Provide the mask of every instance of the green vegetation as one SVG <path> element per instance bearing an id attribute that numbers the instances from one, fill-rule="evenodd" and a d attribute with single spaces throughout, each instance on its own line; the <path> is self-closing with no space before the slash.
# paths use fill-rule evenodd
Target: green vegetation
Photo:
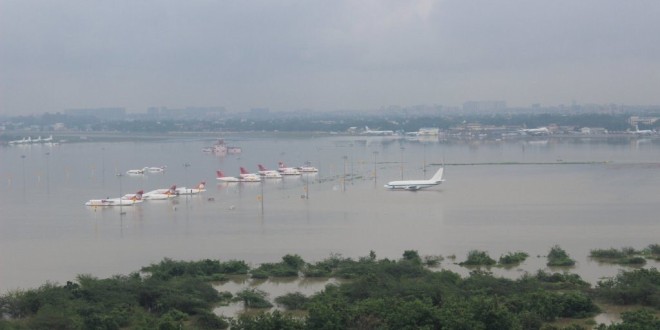
<path id="1" fill-rule="evenodd" d="M 258 268 L 251 271 L 252 278 L 263 279 L 270 277 L 298 277 L 299 273 L 307 263 L 298 255 L 285 255 L 280 263 L 263 263 Z"/>
<path id="2" fill-rule="evenodd" d="M 660 310 L 660 272 L 655 268 L 649 269 L 638 269 L 631 271 L 624 271 L 618 274 L 616 277 L 598 282 L 596 289 L 598 296 L 612 303 L 624 305 L 638 304 L 653 307 Z"/>
<path id="3" fill-rule="evenodd" d="M 640 266 L 646 264 L 646 259 L 640 255 L 644 252 L 640 251 L 637 251 L 631 247 L 625 247 L 618 250 L 613 248 L 607 249 L 599 249 L 591 250 L 590 255 L 591 258 L 599 261 L 624 265 L 635 265 Z"/>
<path id="4" fill-rule="evenodd" d="M 471 250 L 473 251 L 469 251 L 466 261 L 460 263 L 460 265 L 465 266 L 489 266 L 493 265 L 497 262 L 489 256 L 487 252 L 483 251 L 475 250 Z"/>
<path id="5" fill-rule="evenodd" d="M 244 261 L 223 262 L 211 260 L 189 262 L 167 259 L 143 268 L 141 273 L 98 279 L 88 275 L 79 275 L 75 281 L 60 285 L 48 283 L 36 289 L 13 291 L 0 297 L 0 329 L 222 329 L 230 327 L 234 329 L 578 329 L 588 326 L 603 330 L 636 329 L 657 329 L 660 322 L 656 313 L 644 309 L 623 313 L 623 323 L 614 325 L 596 325 L 590 318 L 600 312 L 593 299 L 620 305 L 641 305 L 660 310 L 660 273 L 656 268 L 625 271 L 613 278 L 601 281 L 593 288 L 576 274 L 539 271 L 535 274 L 526 274 L 515 280 L 497 277 L 485 270 L 475 269 L 466 277 L 447 270 L 431 270 L 416 250 L 406 250 L 399 260 L 378 259 L 373 251 L 369 255 L 356 260 L 335 255 L 314 264 L 307 264 L 299 255 L 285 255 L 281 262 L 250 269 Z M 294 313 L 268 310 L 273 306 L 267 293 L 255 288 L 245 288 L 234 294 L 217 292 L 209 283 L 218 276 L 253 273 L 258 270 L 271 275 L 287 271 L 318 273 L 351 280 L 325 286 L 324 290 L 308 297 L 299 292 L 285 294 L 274 299 L 275 303 Z M 252 310 L 232 318 L 219 317 L 212 312 L 216 306 L 234 301 Z M 468 260 L 482 266 L 496 263 L 485 252 L 475 250 L 468 253 Z M 517 252 L 501 256 L 500 265 L 525 260 L 527 253 Z M 550 252 L 560 259 L 569 259 L 567 253 L 556 246 Z"/>
<path id="6" fill-rule="evenodd" d="M 283 306 L 289 310 L 303 310 L 308 301 L 308 298 L 300 292 L 293 293 L 289 293 L 279 297 L 275 298 L 275 302 L 279 305 Z"/>
<path id="7" fill-rule="evenodd" d="M 499 264 L 503 266 L 512 266 L 517 265 L 521 263 L 526 260 L 527 256 L 528 258 L 529 256 L 527 253 L 518 251 L 514 253 L 510 252 L 505 255 L 500 256 L 499 260 Z"/>
<path id="8" fill-rule="evenodd" d="M 575 266 L 575 261 L 569 257 L 566 251 L 559 246 L 555 244 L 551 249 L 547 257 L 548 260 L 547 265 L 550 266 Z"/>

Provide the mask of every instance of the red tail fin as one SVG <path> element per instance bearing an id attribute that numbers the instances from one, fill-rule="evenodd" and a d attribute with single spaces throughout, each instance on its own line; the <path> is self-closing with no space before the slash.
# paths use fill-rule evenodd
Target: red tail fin
<path id="1" fill-rule="evenodd" d="M 267 170 L 262 164 L 258 164 L 258 167 L 260 171 L 267 171 Z"/>
<path id="2" fill-rule="evenodd" d="M 240 173 L 243 174 L 249 174 L 249 173 L 244 167 L 240 167 Z"/>
<path id="3" fill-rule="evenodd" d="M 222 171 L 218 170 L 216 171 L 217 177 L 218 177 L 220 178 L 225 176 Z"/>

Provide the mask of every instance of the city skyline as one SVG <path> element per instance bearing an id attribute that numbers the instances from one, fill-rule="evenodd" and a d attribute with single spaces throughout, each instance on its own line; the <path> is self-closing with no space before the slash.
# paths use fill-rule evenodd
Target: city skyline
<path id="1" fill-rule="evenodd" d="M 555 106 L 576 103 L 647 105 L 660 104 L 660 96 L 655 90 L 660 84 L 660 28 L 660 3 L 645 1 L 622 3 L 618 1 L 497 1 L 364 1 L 356 2 L 284 1 L 223 2 L 135 1 L 93 2 L 74 0 L 56 2 L 0 0 L 0 115 L 26 115 L 80 108 L 122 107 L 132 114 L 156 105 L 182 109 L 190 105 L 221 106 L 233 113 L 263 107 L 275 112 L 302 109 L 319 111 L 350 110 L 376 110 L 393 105 L 434 104 L 458 107 L 469 101 L 505 101 L 508 107 Z"/>

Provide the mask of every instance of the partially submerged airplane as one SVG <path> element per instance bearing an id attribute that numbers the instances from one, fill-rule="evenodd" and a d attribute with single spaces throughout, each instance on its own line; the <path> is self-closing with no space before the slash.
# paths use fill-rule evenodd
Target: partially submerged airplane
<path id="1" fill-rule="evenodd" d="M 134 194 L 129 194 L 125 195 L 120 198 L 95 199 L 90 200 L 84 204 L 87 206 L 131 206 L 138 203 L 140 203 L 143 201 L 142 197 L 143 193 L 142 189 Z"/>
<path id="2" fill-rule="evenodd" d="M 546 127 L 538 127 L 540 128 L 528 129 L 523 129 L 519 131 L 522 132 L 528 135 L 538 136 L 539 135 L 548 135 L 551 133 L 549 129 Z"/>
<path id="3" fill-rule="evenodd" d="M 205 191 L 205 182 L 203 181 L 198 184 L 197 188 L 185 188 L 187 187 L 176 188 L 175 191 L 178 195 L 187 195 L 198 194 Z"/>
<path id="4" fill-rule="evenodd" d="M 283 162 L 279 162 L 278 165 L 278 171 L 283 175 L 301 175 L 301 171 L 299 169 L 290 167 L 286 167 L 286 166 Z"/>
<path id="5" fill-rule="evenodd" d="M 268 179 L 275 179 L 282 178 L 282 176 L 278 171 L 274 170 L 269 170 L 265 168 L 262 164 L 258 164 L 259 171 L 258 172 L 261 177 Z"/>
<path id="6" fill-rule="evenodd" d="M 360 134 L 364 135 L 379 136 L 387 136 L 394 135 L 394 131 L 390 130 L 372 130 L 367 126 L 365 126 L 365 131 L 364 131 Z"/>
<path id="7" fill-rule="evenodd" d="M 438 185 L 444 181 L 443 176 L 443 172 L 444 168 L 440 167 L 430 180 L 412 180 L 392 181 L 385 185 L 384 186 L 385 188 L 395 190 L 402 190 L 415 191 Z"/>
<path id="8" fill-rule="evenodd" d="M 242 181 L 238 178 L 229 176 L 225 176 L 223 172 L 219 170 L 216 171 L 217 176 L 217 180 L 224 182 L 240 182 Z"/>
<path id="9" fill-rule="evenodd" d="M 311 163 L 308 161 L 302 166 L 297 167 L 298 170 L 303 173 L 314 173 L 318 172 L 318 169 L 315 167 L 311 166 Z"/>
<path id="10" fill-rule="evenodd" d="M 176 185 L 174 185 L 169 188 L 165 189 L 158 189 L 148 192 L 147 193 L 143 195 L 143 199 L 148 200 L 163 200 L 175 197 L 177 196 L 176 189 Z"/>
<path id="11" fill-rule="evenodd" d="M 635 131 L 630 132 L 630 133 L 638 135 L 651 135 L 657 133 L 653 130 L 647 130 L 649 129 L 641 130 L 639 129 L 638 125 L 635 125 Z"/>
<path id="12" fill-rule="evenodd" d="M 241 180 L 241 182 L 260 182 L 261 178 L 259 174 L 255 173 L 251 173 L 247 171 L 244 167 L 240 167 L 240 172 L 239 177 Z"/>

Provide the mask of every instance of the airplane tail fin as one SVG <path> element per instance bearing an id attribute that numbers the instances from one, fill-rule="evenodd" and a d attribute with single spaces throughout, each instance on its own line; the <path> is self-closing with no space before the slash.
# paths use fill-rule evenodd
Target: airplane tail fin
<path id="1" fill-rule="evenodd" d="M 268 170 L 261 164 L 258 164 L 258 167 L 260 171 L 264 171 Z"/>
<path id="2" fill-rule="evenodd" d="M 240 173 L 243 174 L 249 174 L 249 173 L 244 167 L 240 167 Z"/>
<path id="3" fill-rule="evenodd" d="M 199 189 L 201 190 L 205 188 L 205 181 L 203 181 L 198 185 L 198 189 Z"/>
<path id="4" fill-rule="evenodd" d="M 436 182 L 441 181 L 443 180 L 444 168 L 445 167 L 442 167 L 438 169 L 438 170 L 433 176 L 430 180 L 430 181 L 434 181 Z"/>
<path id="5" fill-rule="evenodd" d="M 143 190 L 139 190 L 138 193 L 137 191 L 134 197 L 137 200 L 141 200 L 142 198 L 142 196 L 144 192 Z"/>
<path id="6" fill-rule="evenodd" d="M 225 176 L 223 172 L 219 170 L 217 170 L 216 173 L 218 178 L 221 178 Z"/>
<path id="7" fill-rule="evenodd" d="M 279 163 L 278 161 L 278 164 L 279 168 L 284 168 L 285 166 L 285 164 L 284 163 L 280 161 Z"/>

